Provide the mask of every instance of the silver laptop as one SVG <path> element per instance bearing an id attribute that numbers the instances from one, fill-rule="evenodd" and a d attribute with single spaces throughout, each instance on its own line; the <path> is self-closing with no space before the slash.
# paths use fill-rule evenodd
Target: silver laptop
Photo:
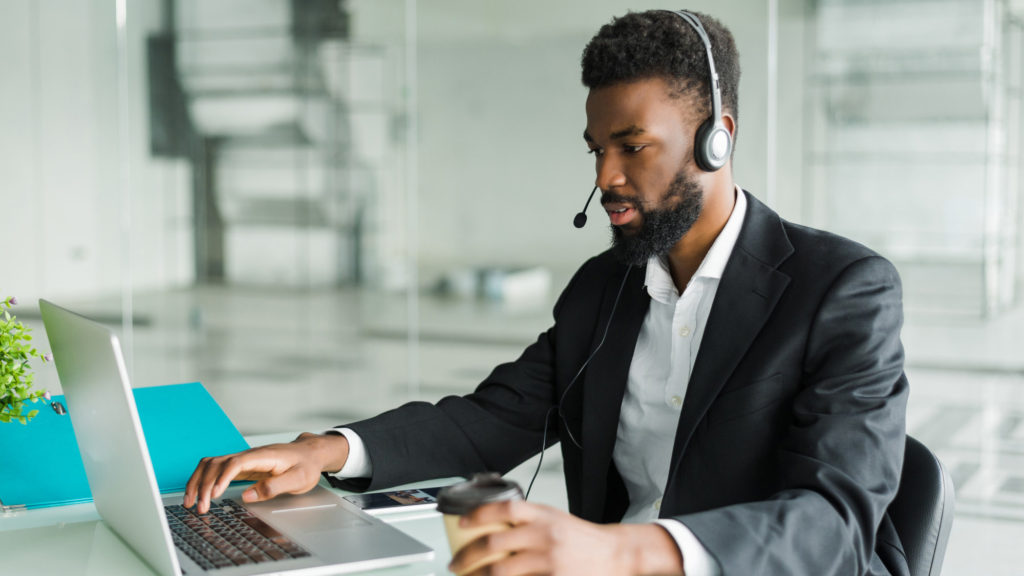
<path id="1" fill-rule="evenodd" d="M 433 559 L 432 549 L 378 519 L 368 515 L 320 485 L 307 494 L 279 497 L 267 502 L 242 504 L 242 487 L 231 487 L 211 513 L 201 516 L 180 506 L 181 496 L 160 496 L 117 336 L 107 328 L 45 300 L 40 300 L 40 308 L 97 511 L 108 525 L 160 575 L 209 574 L 228 576 L 274 573 L 317 574 L 364 570 Z M 182 426 L 187 425 L 187 414 L 182 414 Z"/>

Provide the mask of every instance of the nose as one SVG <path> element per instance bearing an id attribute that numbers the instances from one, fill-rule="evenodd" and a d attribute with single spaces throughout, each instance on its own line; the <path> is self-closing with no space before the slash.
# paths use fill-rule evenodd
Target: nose
<path id="1" fill-rule="evenodd" d="M 613 154 L 607 153 L 596 160 L 596 175 L 595 184 L 602 190 L 607 191 L 626 185 L 626 177 L 622 170 L 620 162 L 615 158 Z"/>

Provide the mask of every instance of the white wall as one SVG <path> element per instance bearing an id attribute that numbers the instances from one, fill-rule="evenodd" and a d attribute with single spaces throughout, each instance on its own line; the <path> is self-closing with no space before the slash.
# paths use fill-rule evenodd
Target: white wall
<path id="1" fill-rule="evenodd" d="M 129 254 L 133 289 L 184 284 L 192 279 L 189 169 L 182 162 L 154 159 L 149 156 L 144 42 L 146 31 L 157 26 L 157 1 L 129 2 L 130 97 L 127 103 L 119 101 L 117 87 L 117 53 L 114 2 L 70 0 L 5 0 L 0 5 L 0 120 L 0 209 L 3 213 L 5 242 L 0 291 L 27 299 L 38 297 L 84 296 L 120 292 L 125 285 Z M 126 146 L 130 168 L 127 192 L 122 186 L 119 147 Z M 130 130 L 119 135 L 119 105 L 127 106 Z M 125 193 L 130 201 L 130 218 L 121 218 L 127 208 Z"/>

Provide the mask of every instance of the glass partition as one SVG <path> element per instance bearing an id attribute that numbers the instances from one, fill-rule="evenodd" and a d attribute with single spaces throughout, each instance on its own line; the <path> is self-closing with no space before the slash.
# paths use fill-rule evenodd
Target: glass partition
<path id="1" fill-rule="evenodd" d="M 129 302 L 132 272 L 129 201 L 122 184 L 122 155 L 130 152 L 121 145 L 120 105 L 130 106 L 118 86 L 119 46 L 117 10 L 114 2 L 91 0 L 79 2 L 5 2 L 0 5 L 0 49 L 4 53 L 3 84 L 0 96 L 0 169 L 3 173 L 2 200 L 5 244 L 0 263 L 0 287 L 5 297 L 15 296 L 20 303 L 11 311 L 34 330 L 36 347 L 47 350 L 36 303 L 38 297 L 78 304 L 90 299 L 90 312 L 120 328 L 125 304 Z M 34 363 L 37 387 L 60 392 L 54 366 Z M 102 294 L 104 302 L 91 302 Z"/>
<path id="2" fill-rule="evenodd" d="M 946 572 L 973 571 L 970 551 L 986 550 L 985 541 L 1018 531 L 1018 524 L 985 522 L 991 517 L 1018 521 L 1024 517 L 1024 471 L 1019 464 L 1024 365 L 1019 350 L 1024 321 L 1019 303 L 1021 226 L 1021 9 L 1016 3 L 993 0 L 822 0 L 803 2 L 780 2 L 779 175 L 780 204 L 797 220 L 860 240 L 894 262 L 902 276 L 906 319 L 903 334 L 911 392 L 907 431 L 935 451 L 952 473 L 957 493 L 957 523 L 963 530 L 950 541 Z M 997 555 L 985 572 L 998 572 L 1003 556 Z"/>
<path id="3" fill-rule="evenodd" d="M 1015 294 L 1018 230 L 1020 102 L 1021 24 L 1002 2 L 950 1 L 870 3 L 838 1 L 818 1 L 809 31 L 807 179 L 813 191 L 805 195 L 805 213 L 814 223 L 861 240 L 881 251 L 901 265 L 909 304 L 920 310 L 946 314 L 993 315 L 1013 304 Z"/>

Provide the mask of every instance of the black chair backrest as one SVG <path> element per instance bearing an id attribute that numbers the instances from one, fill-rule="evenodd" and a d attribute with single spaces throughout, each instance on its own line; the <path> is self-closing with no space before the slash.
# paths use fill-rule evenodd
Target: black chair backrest
<path id="1" fill-rule="evenodd" d="M 901 479 L 897 495 L 888 510 L 906 553 L 911 576 L 939 576 L 952 522 L 955 497 L 951 477 L 934 454 L 922 443 L 908 435 Z"/>

